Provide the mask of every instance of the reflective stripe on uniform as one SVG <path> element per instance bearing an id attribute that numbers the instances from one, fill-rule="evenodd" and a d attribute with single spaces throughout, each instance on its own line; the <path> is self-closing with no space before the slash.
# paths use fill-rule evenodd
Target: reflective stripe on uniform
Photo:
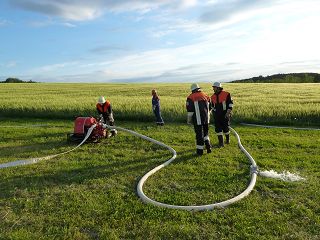
<path id="1" fill-rule="evenodd" d="M 222 102 L 223 110 L 226 110 L 226 102 L 224 101 Z"/>
<path id="2" fill-rule="evenodd" d="M 215 134 L 219 136 L 221 135 L 222 137 L 223 133 L 224 132 L 219 132 Z"/>
<path id="3" fill-rule="evenodd" d="M 204 141 L 209 140 L 210 140 L 209 136 L 208 135 L 204 137 Z"/>
<path id="4" fill-rule="evenodd" d="M 196 148 L 202 150 L 204 149 L 204 146 L 198 145 L 196 145 Z"/>
<path id="5" fill-rule="evenodd" d="M 201 119 L 199 106 L 198 101 L 195 101 L 194 104 L 196 116 L 197 125 L 201 125 Z"/>
<path id="6" fill-rule="evenodd" d="M 208 120 L 207 122 L 209 125 L 210 121 L 210 110 L 209 112 L 210 107 L 210 103 L 208 101 L 207 103 L 207 108 L 208 112 L 207 116 L 208 114 Z"/>

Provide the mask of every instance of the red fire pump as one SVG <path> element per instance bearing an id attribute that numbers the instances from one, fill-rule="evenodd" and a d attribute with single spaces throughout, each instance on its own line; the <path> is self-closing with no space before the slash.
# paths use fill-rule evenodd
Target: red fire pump
<path id="1" fill-rule="evenodd" d="M 93 117 L 78 117 L 75 119 L 74 126 L 74 133 L 68 134 L 68 140 L 76 142 L 81 142 L 85 137 L 87 135 L 88 129 L 94 125 L 96 125 L 96 126 L 91 133 L 87 141 L 96 142 L 98 142 L 100 139 L 109 137 L 110 134 L 109 134 L 107 129 L 103 127 L 103 123 L 95 118 Z"/>

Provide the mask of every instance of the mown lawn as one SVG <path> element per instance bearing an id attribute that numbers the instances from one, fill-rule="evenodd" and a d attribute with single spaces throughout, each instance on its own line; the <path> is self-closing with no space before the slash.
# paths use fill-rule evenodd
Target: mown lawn
<path id="1" fill-rule="evenodd" d="M 310 131 L 283 129 L 266 129 L 234 125 L 235 130 L 239 133 L 242 143 L 255 159 L 261 170 L 289 171 L 305 177 L 306 181 L 294 182 L 286 182 L 274 179 L 258 177 L 256 186 L 249 196 L 228 208 L 199 212 L 166 209 L 142 203 L 136 193 L 137 182 L 149 170 L 167 160 L 171 155 L 167 150 L 121 131 L 116 138 L 107 139 L 98 144 L 85 144 L 76 151 L 38 164 L 4 169 L 0 169 L 0 239 L 320 239 L 320 193 L 319 172 L 320 166 L 319 131 Z M 178 156 L 174 162 L 151 177 L 145 184 L 144 191 L 150 198 L 167 203 L 182 205 L 207 204 L 228 199 L 242 192 L 246 187 L 250 178 L 249 162 L 238 148 L 234 136 L 230 145 L 222 149 L 214 148 L 213 153 L 198 157 L 194 156 L 195 146 L 194 133 L 192 127 L 182 123 L 167 122 L 165 126 L 157 128 L 151 120 L 143 122 L 116 121 L 116 125 L 136 131 L 163 142 L 177 150 Z M 71 120 L 26 119 L 0 118 L 0 163 L 21 159 L 44 156 L 67 150 L 75 146 L 66 142 L 66 133 L 72 132 L 73 124 Z M 216 140 L 211 127 L 210 136 L 214 145 Z M 30 127 L 14 127 L 28 124 Z"/>

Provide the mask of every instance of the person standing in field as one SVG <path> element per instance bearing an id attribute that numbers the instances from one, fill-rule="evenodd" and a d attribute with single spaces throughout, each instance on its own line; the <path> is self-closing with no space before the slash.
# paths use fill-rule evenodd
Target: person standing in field
<path id="1" fill-rule="evenodd" d="M 198 84 L 195 83 L 191 85 L 191 94 L 187 98 L 186 102 L 187 116 L 187 124 L 193 124 L 196 137 L 196 151 L 197 155 L 203 155 L 204 145 L 206 146 L 207 153 L 211 153 L 211 146 L 209 136 L 208 134 L 209 130 L 209 126 L 210 114 L 211 108 L 210 99 L 201 89 Z"/>
<path id="2" fill-rule="evenodd" d="M 97 111 L 100 116 L 100 119 L 102 119 L 103 123 L 107 124 L 111 126 L 114 126 L 114 120 L 112 107 L 111 103 L 102 96 L 100 96 L 96 105 L 96 107 Z M 111 136 L 115 136 L 117 133 L 116 129 L 112 129 L 111 131 L 110 129 Z"/>
<path id="3" fill-rule="evenodd" d="M 156 118 L 156 124 L 162 126 L 164 125 L 164 123 L 163 119 L 161 115 L 160 104 L 160 99 L 157 93 L 156 89 L 152 89 L 152 109 L 154 114 Z"/>
<path id="4" fill-rule="evenodd" d="M 230 124 L 231 116 L 233 105 L 233 101 L 229 92 L 223 91 L 222 83 L 218 82 L 214 82 L 212 86 L 213 88 L 214 93 L 211 97 L 211 101 L 213 108 L 214 123 L 215 127 L 215 131 L 218 137 L 219 145 L 219 147 L 223 147 L 224 143 L 223 134 L 225 135 L 226 141 L 225 143 L 228 144 L 230 143 L 230 132 L 229 128 Z"/>

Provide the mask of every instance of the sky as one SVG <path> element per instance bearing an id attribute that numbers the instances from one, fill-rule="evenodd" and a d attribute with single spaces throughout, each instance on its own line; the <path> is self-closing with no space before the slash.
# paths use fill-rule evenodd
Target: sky
<path id="1" fill-rule="evenodd" d="M 0 82 L 12 76 L 27 81 L 31 80 L 39 82 L 151 82 L 225 82 L 259 76 L 266 76 L 279 73 L 310 72 L 320 73 L 320 0 L 151 0 L 0 0 Z"/>

